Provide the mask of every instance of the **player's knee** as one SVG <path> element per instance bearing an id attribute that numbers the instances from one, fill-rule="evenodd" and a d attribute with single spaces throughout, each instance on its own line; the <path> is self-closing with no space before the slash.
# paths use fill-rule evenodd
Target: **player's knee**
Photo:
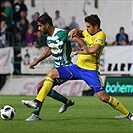
<path id="1" fill-rule="evenodd" d="M 106 104 L 109 100 L 109 96 L 107 95 L 102 95 L 97 97 L 103 102 L 106 102 Z"/>
<path id="2" fill-rule="evenodd" d="M 109 97 L 103 96 L 99 98 L 101 101 L 107 103 L 109 101 Z"/>
<path id="3" fill-rule="evenodd" d="M 47 76 L 53 79 L 55 79 L 59 77 L 58 72 L 56 69 L 54 69 L 50 70 L 47 74 Z"/>
<path id="4" fill-rule="evenodd" d="M 104 91 L 101 91 L 97 93 L 97 97 L 103 102 L 107 102 L 106 103 L 108 102 L 110 97 L 106 92 L 107 91 L 102 90 Z"/>

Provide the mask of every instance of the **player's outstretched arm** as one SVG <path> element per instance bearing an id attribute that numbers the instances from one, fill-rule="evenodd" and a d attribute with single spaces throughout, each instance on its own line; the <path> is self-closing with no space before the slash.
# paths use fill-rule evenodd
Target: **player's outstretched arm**
<path id="1" fill-rule="evenodd" d="M 72 52 L 70 56 L 73 57 L 76 55 L 81 54 L 86 54 L 84 55 L 91 54 L 95 54 L 101 46 L 99 45 L 101 44 L 96 44 L 90 48 L 88 46 L 88 50 L 85 49 L 87 48 L 83 46 L 80 50 Z"/>
<path id="2" fill-rule="evenodd" d="M 40 62 L 45 59 L 51 55 L 51 51 L 50 48 L 47 47 L 44 53 L 36 60 L 29 65 L 30 70 L 31 69 L 34 69 L 34 65 L 35 66 Z"/>

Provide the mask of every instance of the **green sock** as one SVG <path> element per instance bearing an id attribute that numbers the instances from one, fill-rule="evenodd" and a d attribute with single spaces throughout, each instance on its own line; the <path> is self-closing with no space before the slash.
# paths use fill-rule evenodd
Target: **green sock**
<path id="1" fill-rule="evenodd" d="M 39 115 L 40 111 L 41 110 L 34 109 L 33 114 L 38 115 Z"/>
<path id="2" fill-rule="evenodd" d="M 68 99 L 54 90 L 52 89 L 53 90 L 49 90 L 51 91 L 46 95 L 54 99 L 64 103 L 65 104 L 66 103 Z M 39 115 L 41 109 L 43 102 L 42 103 L 42 104 L 40 104 L 38 109 L 34 109 L 33 113 L 36 115 Z"/>
<path id="3" fill-rule="evenodd" d="M 53 97 L 52 98 L 61 102 L 66 103 L 68 99 L 54 90 L 53 89 L 47 94 L 49 97 Z"/>
<path id="4" fill-rule="evenodd" d="M 39 115 L 40 112 L 42 107 L 43 102 L 39 102 L 38 100 L 37 105 L 37 109 L 34 109 L 33 114 L 38 115 Z"/>

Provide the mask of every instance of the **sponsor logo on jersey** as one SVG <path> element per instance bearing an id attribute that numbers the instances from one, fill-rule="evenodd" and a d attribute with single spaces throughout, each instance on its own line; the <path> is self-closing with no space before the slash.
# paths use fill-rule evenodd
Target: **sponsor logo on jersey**
<path id="1" fill-rule="evenodd" d="M 51 49 L 55 51 L 56 53 L 58 51 L 58 47 L 55 45 L 53 45 Z"/>
<path id="2" fill-rule="evenodd" d="M 97 42 L 101 42 L 102 44 L 103 40 L 99 39 L 95 41 Z"/>

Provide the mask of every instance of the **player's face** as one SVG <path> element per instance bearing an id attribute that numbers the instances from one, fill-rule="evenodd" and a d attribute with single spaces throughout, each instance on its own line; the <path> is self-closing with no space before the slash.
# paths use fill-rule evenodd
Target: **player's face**
<path id="1" fill-rule="evenodd" d="M 39 22 L 38 23 L 38 30 L 44 33 L 45 34 L 47 34 L 47 26 L 48 28 L 47 23 L 45 25 Z"/>
<path id="2" fill-rule="evenodd" d="M 86 23 L 86 28 L 89 34 L 95 34 L 96 32 L 96 27 L 91 25 L 90 23 L 86 22 L 85 25 Z"/>

